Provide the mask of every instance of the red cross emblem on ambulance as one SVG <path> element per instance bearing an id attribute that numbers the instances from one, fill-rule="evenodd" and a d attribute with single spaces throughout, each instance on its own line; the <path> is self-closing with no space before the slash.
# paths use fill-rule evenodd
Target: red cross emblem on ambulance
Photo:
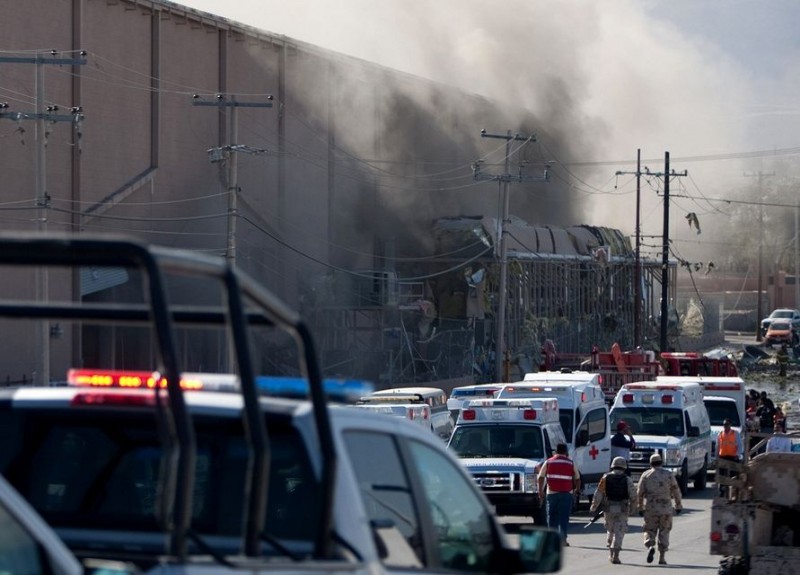
<path id="1" fill-rule="evenodd" d="M 593 460 L 596 460 L 596 458 L 599 453 L 599 451 L 595 445 L 593 444 L 590 449 L 589 453 Z"/>

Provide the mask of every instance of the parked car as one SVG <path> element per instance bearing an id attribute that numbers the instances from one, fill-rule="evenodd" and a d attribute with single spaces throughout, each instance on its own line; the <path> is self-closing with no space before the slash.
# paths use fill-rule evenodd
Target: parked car
<path id="1" fill-rule="evenodd" d="M 800 330 L 800 311 L 796 309 L 786 308 L 779 308 L 772 311 L 768 317 L 761 320 L 760 327 L 760 332 L 762 337 L 766 336 L 767 329 L 774 320 L 782 319 L 789 320 L 796 331 Z"/>
<path id="2" fill-rule="evenodd" d="M 790 321 L 782 319 L 771 321 L 764 337 L 765 345 L 770 348 L 773 344 L 786 344 L 793 347 L 797 341 L 798 335 L 796 329 Z"/>

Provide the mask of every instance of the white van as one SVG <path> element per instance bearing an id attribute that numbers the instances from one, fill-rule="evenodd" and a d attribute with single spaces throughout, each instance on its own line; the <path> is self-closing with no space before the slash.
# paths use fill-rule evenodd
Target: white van
<path id="1" fill-rule="evenodd" d="M 430 406 L 430 412 L 431 430 L 445 441 L 449 439 L 455 425 L 454 421 L 451 417 L 447 405 L 447 395 L 445 391 L 439 388 L 427 387 L 405 387 L 401 388 L 392 388 L 374 392 L 368 397 L 383 397 L 400 395 L 405 396 L 413 395 L 418 397 Z"/>
<path id="2" fill-rule="evenodd" d="M 452 389 L 447 400 L 447 406 L 453 421 L 457 421 L 460 410 L 468 404 L 472 399 L 490 399 L 494 397 L 496 392 L 503 388 L 503 383 L 485 383 L 483 384 L 476 384 L 456 387 Z"/>
<path id="3" fill-rule="evenodd" d="M 526 374 L 524 381 L 506 385 L 495 395 L 499 399 L 512 399 L 554 397 L 558 400 L 559 412 L 559 420 L 569 447 L 571 457 L 577 466 L 581 475 L 581 494 L 588 499 L 592 497 L 602 475 L 609 470 L 611 459 L 611 428 L 609 416 L 609 408 L 599 381 L 599 375 L 594 373 L 576 371 L 572 372 L 543 372 Z"/>
<path id="4" fill-rule="evenodd" d="M 703 389 L 698 382 L 682 382 L 666 383 L 658 381 L 625 384 L 617 394 L 610 414 L 612 426 L 623 420 L 630 426 L 636 442 L 635 448 L 631 450 L 629 462 L 632 477 L 636 477 L 649 468 L 649 457 L 656 452 L 662 456 L 664 468 L 672 470 L 676 475 L 683 494 L 687 493 L 689 479 L 694 478 L 694 488 L 701 490 L 705 488 L 712 453 L 710 420 L 703 400 Z"/>
<path id="5" fill-rule="evenodd" d="M 709 462 L 710 469 L 716 469 L 717 451 L 716 439 L 719 433 L 723 428 L 723 422 L 726 418 L 731 420 L 731 427 L 742 434 L 746 420 L 746 385 L 742 377 L 686 376 L 658 376 L 657 381 L 667 383 L 684 382 L 695 382 L 700 384 L 703 389 L 704 401 L 710 420 L 712 436 L 712 456 Z M 742 437 L 742 452 L 738 455 L 742 458 L 745 441 Z"/>

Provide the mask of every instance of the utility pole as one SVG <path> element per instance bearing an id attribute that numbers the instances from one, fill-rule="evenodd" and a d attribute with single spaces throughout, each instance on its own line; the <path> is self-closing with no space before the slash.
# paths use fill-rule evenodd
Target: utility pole
<path id="1" fill-rule="evenodd" d="M 10 112 L 8 103 L 0 103 L 0 119 L 9 119 L 19 123 L 31 120 L 35 122 L 35 140 L 36 144 L 35 167 L 35 204 L 37 208 L 37 230 L 42 233 L 47 232 L 47 222 L 50 197 L 47 191 L 46 178 L 46 151 L 48 134 L 47 125 L 59 122 L 69 122 L 79 127 L 83 119 L 82 109 L 78 106 L 71 107 L 70 114 L 60 114 L 58 105 L 46 105 L 44 87 L 44 66 L 49 65 L 86 65 L 85 52 L 80 51 L 81 58 L 59 57 L 57 51 L 52 50 L 25 57 L 0 56 L 0 63 L 35 64 L 35 112 Z M 37 366 L 33 384 L 45 386 L 50 384 L 50 327 L 48 321 L 41 321 L 36 323 L 36 337 L 38 351 Z M 47 303 L 49 297 L 49 276 L 47 268 L 39 266 L 35 271 L 35 297 L 37 302 Z"/>
<path id="2" fill-rule="evenodd" d="M 196 106 L 210 106 L 228 110 L 228 145 L 207 149 L 210 162 L 215 163 L 227 160 L 226 188 L 228 199 L 226 245 L 226 257 L 231 266 L 235 266 L 236 252 L 236 221 L 239 189 L 238 184 L 238 166 L 237 153 L 259 154 L 266 153 L 267 150 L 254 148 L 244 145 L 236 144 L 238 137 L 238 108 L 244 107 L 257 108 L 272 108 L 272 95 L 267 96 L 267 102 L 238 102 L 234 95 L 227 99 L 221 94 L 216 95 L 214 101 L 205 101 L 199 95 L 194 94 L 192 104 Z"/>
<path id="3" fill-rule="evenodd" d="M 795 232 L 794 239 L 794 303 L 793 307 L 797 309 L 800 305 L 800 274 L 798 270 L 800 270 L 800 204 L 795 206 L 794 215 Z"/>
<path id="4" fill-rule="evenodd" d="M 500 282 L 498 294 L 498 306 L 496 328 L 495 376 L 497 382 L 507 381 L 505 366 L 506 313 L 508 290 L 508 270 L 506 232 L 506 227 L 509 217 L 509 189 L 508 185 L 512 180 L 517 182 L 530 181 L 549 181 L 549 175 L 547 167 L 542 177 L 523 176 L 521 166 L 516 177 L 510 173 L 510 161 L 511 149 L 511 141 L 536 142 L 535 135 L 525 136 L 514 134 L 510 130 L 505 134 L 491 134 L 481 129 L 481 137 L 504 139 L 506 143 L 504 173 L 499 175 L 481 174 L 480 169 L 480 162 L 473 163 L 473 176 L 475 180 L 484 180 L 498 181 L 502 186 L 502 213 L 499 219 L 497 232 L 496 245 L 499 244 L 499 254 L 495 255 L 500 259 Z"/>
<path id="5" fill-rule="evenodd" d="M 757 301 L 756 336 L 756 341 L 761 342 L 763 338 L 761 331 L 761 320 L 763 316 L 762 302 L 763 284 L 763 183 L 763 178 L 767 176 L 771 176 L 775 173 L 764 173 L 759 170 L 756 174 L 744 173 L 746 177 L 756 176 L 758 180 L 759 214 L 759 233 L 758 256 L 758 278 Z"/>
<path id="6" fill-rule="evenodd" d="M 637 167 L 635 172 L 629 172 L 617 171 L 616 176 L 634 174 L 636 177 L 636 206 L 635 229 L 635 259 L 634 282 L 634 348 L 638 348 L 642 345 L 641 314 L 642 309 L 641 298 L 641 261 L 640 257 L 641 239 L 640 219 L 641 207 L 641 149 L 637 149 Z"/>
<path id="7" fill-rule="evenodd" d="M 668 326 L 669 264 L 669 186 L 671 177 L 681 177 L 689 175 L 686 170 L 682 173 L 671 172 L 669 164 L 670 153 L 665 151 L 664 187 L 663 209 L 664 213 L 663 218 L 662 266 L 662 281 L 660 335 L 660 352 L 668 351 Z"/>

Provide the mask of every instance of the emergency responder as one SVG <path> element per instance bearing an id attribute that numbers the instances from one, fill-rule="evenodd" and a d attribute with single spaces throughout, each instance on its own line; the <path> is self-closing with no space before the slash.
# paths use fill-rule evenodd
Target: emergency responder
<path id="1" fill-rule="evenodd" d="M 678 514 L 682 511 L 682 503 L 680 489 L 673 473 L 662 468 L 662 456 L 655 452 L 650 458 L 651 468 L 644 472 L 639 481 L 637 491 L 637 502 L 640 515 L 644 517 L 644 545 L 648 549 L 647 562 L 652 563 L 657 545 L 659 553 L 659 564 L 666 565 L 665 554 L 669 547 L 669 534 L 672 527 L 673 513 Z M 672 498 L 676 503 L 673 511 Z"/>
<path id="2" fill-rule="evenodd" d="M 538 476 L 538 485 L 541 504 L 546 503 L 547 523 L 549 527 L 560 531 L 565 546 L 569 546 L 567 536 L 570 516 L 573 505 L 573 497 L 580 492 L 580 477 L 576 466 L 568 456 L 568 446 L 564 443 L 558 443 L 556 447 L 556 453 L 544 462 Z"/>
<path id="3" fill-rule="evenodd" d="M 740 434 L 736 430 L 731 427 L 731 419 L 725 418 L 723 422 L 723 430 L 719 432 L 717 437 L 718 455 L 718 459 L 735 462 L 739 462 L 740 458 L 739 456 L 742 452 L 742 442 Z M 720 468 L 719 472 L 721 476 L 733 477 L 737 474 L 731 470 L 725 470 Z M 719 485 L 719 495 L 723 496 L 727 494 L 727 490 L 725 485 Z"/>
<path id="4" fill-rule="evenodd" d="M 611 457 L 623 457 L 627 463 L 630 458 L 630 451 L 635 448 L 636 444 L 630 426 L 622 420 L 617 423 L 616 432 L 611 439 Z M 626 475 L 630 475 L 629 469 L 627 471 Z"/>
<path id="5" fill-rule="evenodd" d="M 602 509 L 604 516 L 604 522 L 607 534 L 607 545 L 610 550 L 609 561 L 614 564 L 622 563 L 619 557 L 622 546 L 622 541 L 627 530 L 629 514 L 635 509 L 636 501 L 636 488 L 631 478 L 626 474 L 627 464 L 625 458 L 618 456 L 612 460 L 611 470 L 602 477 L 594 494 L 590 508 L 591 513 L 596 513 L 598 509 Z"/>

